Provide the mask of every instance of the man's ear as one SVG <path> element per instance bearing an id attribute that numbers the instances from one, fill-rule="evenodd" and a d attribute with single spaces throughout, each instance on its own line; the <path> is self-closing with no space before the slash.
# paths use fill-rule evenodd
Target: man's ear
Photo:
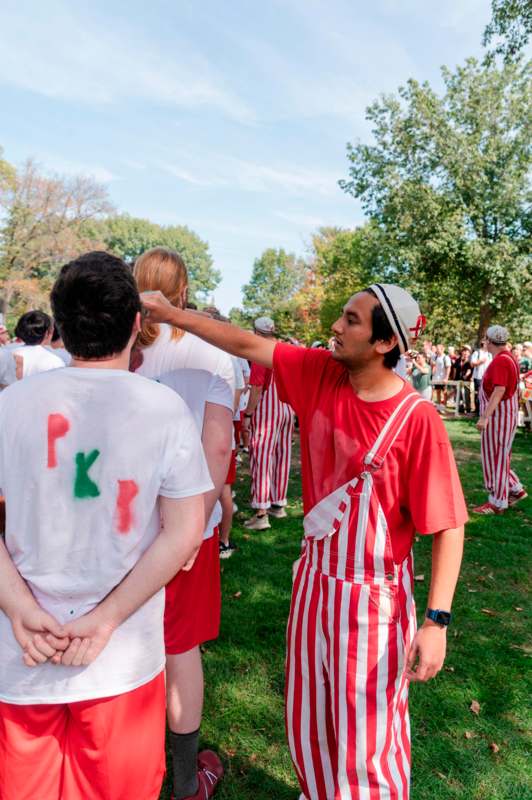
<path id="1" fill-rule="evenodd" d="M 378 340 L 375 344 L 375 348 L 378 353 L 383 355 L 389 352 L 395 348 L 398 344 L 398 337 L 394 334 L 389 339 L 385 340 Z"/>
<path id="2" fill-rule="evenodd" d="M 132 330 L 132 335 L 136 335 L 141 332 L 142 324 L 142 317 L 141 312 L 137 312 L 135 316 L 135 318 Z"/>

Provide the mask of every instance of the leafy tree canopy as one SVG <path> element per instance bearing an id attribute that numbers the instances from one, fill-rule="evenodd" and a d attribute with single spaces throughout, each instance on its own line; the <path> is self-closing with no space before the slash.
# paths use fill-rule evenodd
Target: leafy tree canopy
<path id="1" fill-rule="evenodd" d="M 218 286 L 221 280 L 221 274 L 214 267 L 208 244 L 186 226 L 162 226 L 148 220 L 122 214 L 105 218 L 89 226 L 88 231 L 91 237 L 102 240 L 107 248 L 129 262 L 134 262 L 139 255 L 154 246 L 165 246 L 178 252 L 185 262 L 189 275 L 189 299 L 203 299 Z"/>
<path id="2" fill-rule="evenodd" d="M 29 160 L 18 169 L 0 160 L 0 279 L 2 283 L 2 302 L 10 319 L 31 307 L 47 307 L 49 291 L 59 268 L 65 262 L 87 250 L 102 245 L 89 240 L 84 230 L 89 220 L 94 220 L 113 211 L 106 189 L 91 179 L 83 176 L 62 176 L 45 174 L 35 162 Z"/>
<path id="3" fill-rule="evenodd" d="M 281 249 L 268 248 L 260 257 L 255 260 L 250 281 L 242 287 L 243 299 L 243 313 L 251 320 L 263 315 L 267 315 L 274 319 L 278 330 L 281 335 L 289 332 L 291 312 L 295 296 L 303 289 L 307 278 L 305 261 Z"/>
<path id="4" fill-rule="evenodd" d="M 374 144 L 348 145 L 350 179 L 341 182 L 342 189 L 361 200 L 363 207 L 380 232 L 381 248 L 391 270 L 429 305 L 429 313 L 438 306 L 441 324 L 458 313 L 481 333 L 494 319 L 519 325 L 525 298 L 530 290 L 530 136 L 532 117 L 530 65 L 506 64 L 502 69 L 482 67 L 472 58 L 454 72 L 443 67 L 445 93 L 441 97 L 427 84 L 411 80 L 394 95 L 382 97 L 370 106 L 366 114 L 373 125 Z"/>
<path id="5" fill-rule="evenodd" d="M 532 33 L 532 3 L 528 0 L 492 0 L 492 17 L 484 32 L 482 42 L 484 46 L 490 45 L 494 39 L 500 39 L 493 50 L 488 53 L 487 62 L 492 62 L 494 55 L 502 55 L 504 60 L 508 62 L 516 58 L 525 48 Z"/>

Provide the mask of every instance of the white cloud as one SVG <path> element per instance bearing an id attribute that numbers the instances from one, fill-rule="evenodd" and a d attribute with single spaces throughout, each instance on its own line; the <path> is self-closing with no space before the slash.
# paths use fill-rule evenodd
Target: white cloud
<path id="1" fill-rule="evenodd" d="M 331 196 L 339 193 L 338 183 L 339 175 L 331 171 L 279 164 L 268 165 L 229 156 L 218 155 L 211 153 L 208 160 L 181 151 L 178 158 L 153 162 L 155 167 L 191 185 L 201 187 L 230 187 L 249 192 L 270 192 L 281 191 L 288 194 L 303 196 L 316 193 L 323 196 Z"/>
<path id="2" fill-rule="evenodd" d="M 116 33 L 93 15 L 84 17 L 75 5 L 56 0 L 37 5 L 16 3 L 9 0 L 0 8 L 0 82 L 49 97 L 99 106 L 106 106 L 124 99 L 141 99 L 155 104 L 181 108 L 212 107 L 241 122 L 253 122 L 253 112 L 226 86 L 204 57 L 185 42 L 176 40 L 171 52 L 165 47 L 158 48 L 125 25 Z"/>

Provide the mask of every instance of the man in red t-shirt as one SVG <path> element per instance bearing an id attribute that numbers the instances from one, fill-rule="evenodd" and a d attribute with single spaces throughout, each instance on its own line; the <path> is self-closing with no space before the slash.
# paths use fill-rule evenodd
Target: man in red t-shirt
<path id="1" fill-rule="evenodd" d="M 257 512 L 244 524 L 248 529 L 263 530 L 270 527 L 268 514 L 278 518 L 286 517 L 287 493 L 291 459 L 292 437 L 294 418 L 293 412 L 289 405 L 279 399 L 276 385 L 272 378 L 272 370 L 260 364 L 252 363 L 249 383 L 251 388 L 247 407 L 244 413 L 244 429 L 250 428 L 250 457 L 252 506 Z M 262 317 L 255 320 L 254 327 L 257 334 L 268 339 L 274 340 L 275 324 L 269 317 Z"/>
<path id="2" fill-rule="evenodd" d="M 508 330 L 502 326 L 493 325 L 486 332 L 487 349 L 492 355 L 492 360 L 484 374 L 480 391 L 480 415 L 477 426 L 481 433 L 481 454 L 485 487 L 489 493 L 488 501 L 474 509 L 475 514 L 501 514 L 507 508 L 525 498 L 527 494 L 516 474 L 511 468 L 511 449 L 516 430 L 518 417 L 518 408 L 519 366 L 507 348 Z"/>
<path id="3" fill-rule="evenodd" d="M 294 566 L 294 582 L 287 638 L 286 714 L 288 739 L 303 798 L 317 800 L 341 797 L 377 796 L 405 800 L 409 797 L 410 747 L 408 712 L 408 681 L 427 681 L 442 668 L 446 650 L 446 629 L 461 561 L 466 508 L 449 440 L 436 410 L 392 371 L 400 356 L 410 348 L 409 339 L 423 327 L 418 305 L 409 294 L 397 286 L 376 284 L 350 298 L 333 327 L 335 343 L 334 353 L 277 343 L 171 308 L 162 296 L 148 295 L 143 302 L 150 318 L 189 330 L 216 345 L 272 369 L 280 398 L 292 405 L 300 421 L 305 537 L 301 556 Z M 415 532 L 433 535 L 432 575 L 426 619 L 416 634 L 411 550 Z"/>

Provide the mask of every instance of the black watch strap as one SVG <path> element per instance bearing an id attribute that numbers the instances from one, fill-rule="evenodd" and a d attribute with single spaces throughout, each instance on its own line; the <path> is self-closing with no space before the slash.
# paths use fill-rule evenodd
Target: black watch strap
<path id="1" fill-rule="evenodd" d="M 434 622 L 439 625 L 446 627 L 449 625 L 452 619 L 452 614 L 448 611 L 437 609 L 432 609 L 428 608 L 426 612 L 426 617 Z"/>

